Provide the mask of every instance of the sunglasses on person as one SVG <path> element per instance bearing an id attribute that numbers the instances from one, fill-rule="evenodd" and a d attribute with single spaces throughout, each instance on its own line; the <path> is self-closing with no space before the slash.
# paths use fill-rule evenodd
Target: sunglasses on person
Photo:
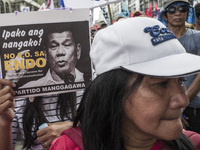
<path id="1" fill-rule="evenodd" d="M 172 6 L 167 8 L 166 11 L 170 14 L 174 14 L 175 13 L 177 9 L 182 13 L 188 12 L 189 8 L 189 6 L 187 5 L 179 5 L 177 6 Z"/>

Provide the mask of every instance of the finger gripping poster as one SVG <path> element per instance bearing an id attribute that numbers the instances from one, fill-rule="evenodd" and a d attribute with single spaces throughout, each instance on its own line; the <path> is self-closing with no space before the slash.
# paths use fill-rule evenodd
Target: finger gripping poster
<path id="1" fill-rule="evenodd" d="M 91 81 L 91 61 L 89 55 L 90 46 L 89 27 L 89 16 L 86 10 L 82 9 L 71 12 L 67 10 L 60 10 L 45 12 L 24 13 L 20 13 L 19 16 L 11 16 L 11 18 L 19 19 L 19 21 L 6 24 L 1 24 L 0 29 L 1 41 L 0 39 L 1 51 L 1 72 L 2 78 L 10 80 L 18 85 L 15 89 L 16 97 L 24 97 L 37 96 L 51 94 L 55 94 L 80 90 L 84 89 L 87 84 Z M 29 17 L 36 18 L 35 20 L 26 19 L 29 13 Z M 79 17 L 76 15 L 79 11 Z M 54 21 L 54 16 L 57 16 Z"/>

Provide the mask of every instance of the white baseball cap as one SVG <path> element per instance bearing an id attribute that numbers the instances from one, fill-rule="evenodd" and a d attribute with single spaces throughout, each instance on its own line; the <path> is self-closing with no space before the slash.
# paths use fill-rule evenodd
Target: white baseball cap
<path id="1" fill-rule="evenodd" d="M 145 75 L 155 76 L 162 77 L 175 77 L 188 75 L 194 73 L 200 72 L 200 58 L 199 56 L 187 53 L 184 48 L 177 39 L 171 31 L 167 28 L 159 21 L 155 19 L 151 18 L 143 17 L 136 17 L 134 18 L 124 19 L 123 21 L 117 22 L 110 26 L 97 32 L 94 38 L 90 54 L 93 63 L 97 74 L 98 75 L 108 71 L 120 68 L 129 71 Z"/>
<path id="2" fill-rule="evenodd" d="M 167 7 L 173 3 L 178 2 L 183 2 L 189 5 L 190 5 L 189 1 L 187 0 L 165 0 L 164 3 L 164 9 L 168 8 Z"/>

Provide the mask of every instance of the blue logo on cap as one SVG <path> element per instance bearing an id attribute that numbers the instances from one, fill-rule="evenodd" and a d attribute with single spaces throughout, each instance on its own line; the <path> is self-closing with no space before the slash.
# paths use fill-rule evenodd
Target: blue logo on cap
<path id="1" fill-rule="evenodd" d="M 156 25 L 152 27 L 146 27 L 144 30 L 145 33 L 149 33 L 153 38 L 151 40 L 152 44 L 155 45 L 159 44 L 168 40 L 176 38 L 174 34 L 167 28 L 160 28 L 160 26 L 158 25 Z"/>

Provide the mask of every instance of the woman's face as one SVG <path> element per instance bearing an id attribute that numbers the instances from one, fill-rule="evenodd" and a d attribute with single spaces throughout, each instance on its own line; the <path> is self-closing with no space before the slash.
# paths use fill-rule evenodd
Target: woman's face
<path id="1" fill-rule="evenodd" d="M 187 106 L 189 102 L 187 96 L 186 98 L 185 89 L 182 78 L 161 78 L 149 77 L 145 76 L 141 84 L 136 91 L 134 91 L 125 103 L 124 110 L 123 127 L 129 130 L 142 140 L 155 139 L 172 140 L 178 137 L 182 132 L 182 127 L 181 118 L 183 110 Z M 130 81 L 133 82 L 135 81 Z"/>

